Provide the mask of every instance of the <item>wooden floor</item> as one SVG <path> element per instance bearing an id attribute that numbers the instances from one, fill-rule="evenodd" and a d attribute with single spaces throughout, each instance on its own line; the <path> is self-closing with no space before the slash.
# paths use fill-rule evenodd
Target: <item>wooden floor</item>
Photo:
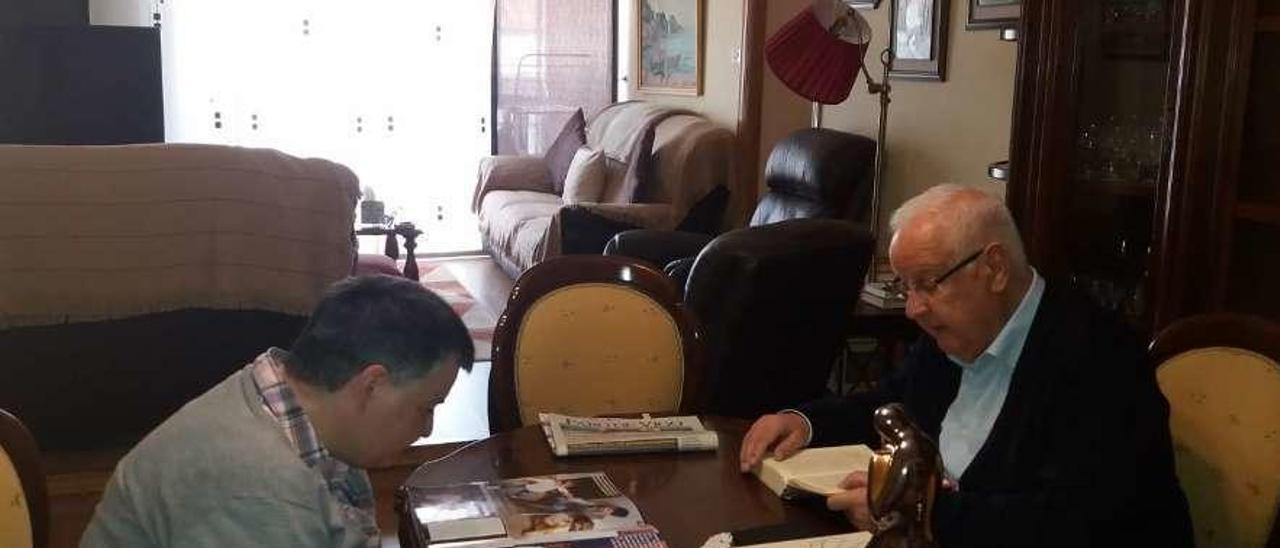
<path id="1" fill-rule="evenodd" d="M 369 470 L 377 505 L 377 522 L 383 532 L 383 547 L 399 547 L 395 529 L 398 521 L 393 510 L 394 492 L 420 463 L 446 454 L 462 442 L 483 438 L 489 434 L 487 413 L 489 362 L 476 363 L 470 373 L 461 373 L 446 400 L 437 408 L 433 433 L 406 450 L 392 466 Z M 65 548 L 77 545 L 116 463 L 128 451 L 127 447 L 68 453 L 46 453 L 43 459 L 48 482 L 51 507 L 51 548 Z M 514 282 L 487 257 L 470 257 L 451 261 L 452 270 L 465 288 L 496 317 L 501 313 Z"/>
<path id="2" fill-rule="evenodd" d="M 507 299 L 511 292 L 514 282 L 492 259 L 486 256 L 460 258 L 450 261 L 450 271 L 456 275 L 460 283 L 483 305 L 497 317 L 501 314 L 505 307 Z"/>

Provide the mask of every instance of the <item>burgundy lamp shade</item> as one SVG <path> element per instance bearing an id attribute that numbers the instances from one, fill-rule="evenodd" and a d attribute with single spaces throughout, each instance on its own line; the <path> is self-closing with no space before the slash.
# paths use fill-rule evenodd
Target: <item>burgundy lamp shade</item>
<path id="1" fill-rule="evenodd" d="M 802 97 L 821 104 L 839 104 L 847 98 L 861 68 L 871 33 L 864 20 L 850 10 L 842 23 L 834 26 L 845 30 L 824 25 L 811 5 L 779 29 L 767 42 L 765 48 L 766 61 L 776 76 L 789 88 Z"/>

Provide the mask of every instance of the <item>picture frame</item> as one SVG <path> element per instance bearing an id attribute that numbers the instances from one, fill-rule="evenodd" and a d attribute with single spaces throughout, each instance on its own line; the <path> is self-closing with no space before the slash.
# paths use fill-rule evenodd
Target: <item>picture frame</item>
<path id="1" fill-rule="evenodd" d="M 882 0 L 846 0 L 849 5 L 856 9 L 869 9 L 873 10 L 878 8 Z"/>
<path id="2" fill-rule="evenodd" d="M 889 48 L 891 52 L 892 60 L 889 76 L 896 79 L 945 81 L 946 56 L 948 39 L 947 35 L 950 0 L 891 0 Z"/>
<path id="3" fill-rule="evenodd" d="M 700 96 L 703 90 L 704 38 L 704 0 L 635 0 L 636 39 L 635 58 L 636 88 L 638 92 L 693 96 Z"/>
<path id="4" fill-rule="evenodd" d="M 966 30 L 1001 28 L 1016 25 L 1020 19 L 1021 11 L 1021 0 L 969 0 L 968 18 L 966 24 Z"/>

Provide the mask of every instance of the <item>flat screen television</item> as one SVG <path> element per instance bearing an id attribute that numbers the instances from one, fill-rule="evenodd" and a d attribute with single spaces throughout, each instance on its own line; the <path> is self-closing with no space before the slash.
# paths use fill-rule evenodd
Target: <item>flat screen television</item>
<path id="1" fill-rule="evenodd" d="M 0 144 L 123 144 L 164 142 L 163 96 L 159 29 L 144 27 L 83 26 L 75 27 L 0 28 Z"/>

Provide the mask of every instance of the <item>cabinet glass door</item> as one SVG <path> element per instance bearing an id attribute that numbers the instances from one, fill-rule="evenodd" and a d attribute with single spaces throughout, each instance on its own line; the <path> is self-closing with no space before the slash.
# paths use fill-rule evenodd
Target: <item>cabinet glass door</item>
<path id="1" fill-rule="evenodd" d="M 1076 32 L 1074 78 L 1076 90 L 1074 146 L 1062 219 L 1068 281 L 1103 306 L 1121 312 L 1139 326 L 1148 323 L 1149 263 L 1156 195 L 1167 153 L 1166 91 L 1169 68 L 1173 2 L 1166 0 L 1106 0 L 1081 3 Z"/>

